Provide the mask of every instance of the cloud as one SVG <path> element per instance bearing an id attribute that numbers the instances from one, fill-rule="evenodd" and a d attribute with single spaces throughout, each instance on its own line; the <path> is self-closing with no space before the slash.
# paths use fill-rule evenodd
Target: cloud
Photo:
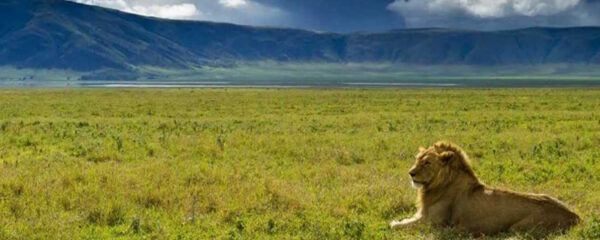
<path id="1" fill-rule="evenodd" d="M 71 0 L 79 3 L 91 5 L 95 5 L 115 9 L 126 12 L 141 15 L 172 19 L 197 20 L 221 22 L 250 25 L 258 25 L 262 26 L 282 22 L 286 14 L 285 12 L 277 8 L 269 6 L 249 0 Z"/>
<path id="2" fill-rule="evenodd" d="M 111 8 L 131 13 L 162 18 L 223 22 L 246 25 L 286 27 L 323 31 L 342 32 L 367 31 L 382 31 L 404 27 L 403 17 L 385 8 L 395 0 L 248 0 L 69 0 L 81 3 Z"/>
<path id="3" fill-rule="evenodd" d="M 233 8 L 237 8 L 242 7 L 248 5 L 248 2 L 245 0 L 219 0 L 219 3 L 224 6 L 226 7 Z"/>
<path id="4" fill-rule="evenodd" d="M 371 31 L 382 31 L 407 27 L 442 27 L 467 29 L 490 30 L 539 26 L 569 26 L 600 25 L 600 0 L 71 0 L 76 2 L 112 8 L 132 13 L 163 18 L 224 22 L 247 25 L 286 27 L 338 32 Z"/>
<path id="5" fill-rule="evenodd" d="M 119 9 L 128 9 L 130 8 L 128 3 L 123 0 L 74 0 L 75 2 L 90 5 L 96 5 L 110 8 Z"/>
<path id="6" fill-rule="evenodd" d="M 202 11 L 203 15 L 198 17 L 197 20 L 202 20 L 232 23 L 246 25 L 271 26 L 278 26 L 277 24 L 285 22 L 288 13 L 278 8 L 248 0 L 195 0 L 196 3 Z"/>
<path id="7" fill-rule="evenodd" d="M 488 30 L 540 26 L 569 26 L 594 25 L 599 23 L 598 17 L 594 16 L 600 8 L 592 0 L 465 0 L 396 0 L 388 6 L 388 9 L 395 12 L 404 17 L 408 27 L 437 27 L 470 28 Z"/>
<path id="8" fill-rule="evenodd" d="M 123 0 L 75 0 L 75 2 L 91 5 L 96 5 L 115 9 L 130 13 L 148 16 L 171 19 L 193 19 L 201 14 L 194 4 L 187 3 L 173 4 L 148 4 L 144 5 L 138 4 L 131 4 Z"/>
<path id="9" fill-rule="evenodd" d="M 194 4 L 177 4 L 175 5 L 159 5 L 141 6 L 137 5 L 132 7 L 133 8 L 133 12 L 144 15 L 170 19 L 190 19 L 195 16 L 200 15 L 200 13 Z"/>
<path id="10" fill-rule="evenodd" d="M 394 29 L 399 29 L 404 27 L 404 20 L 402 16 L 386 9 L 386 7 L 395 0 L 252 0 L 255 2 L 282 9 L 288 13 L 287 17 L 282 23 L 290 27 L 331 32 L 346 32 L 369 31 L 384 31 Z"/>
<path id="11" fill-rule="evenodd" d="M 389 9 L 397 11 L 405 14 L 409 14 L 413 11 L 428 12 L 435 14 L 446 14 L 454 12 L 463 12 L 470 15 L 483 18 L 496 18 L 514 16 L 527 16 L 531 17 L 541 15 L 552 15 L 569 9 L 579 4 L 582 0 L 414 0 L 410 1 L 406 0 L 397 0 L 389 6 Z"/>

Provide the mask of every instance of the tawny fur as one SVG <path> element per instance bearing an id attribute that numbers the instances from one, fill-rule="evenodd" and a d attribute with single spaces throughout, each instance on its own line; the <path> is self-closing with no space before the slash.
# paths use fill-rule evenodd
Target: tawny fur
<path id="1" fill-rule="evenodd" d="M 493 234 L 505 231 L 522 231 L 539 230 L 550 231 L 565 230 L 579 223 L 581 219 L 558 200 L 546 195 L 526 193 L 520 193 L 488 187 L 480 182 L 471 167 L 468 156 L 460 147 L 448 142 L 439 142 L 429 148 L 421 148 L 414 165 L 410 171 L 415 185 L 421 186 L 418 190 L 418 211 L 413 218 L 400 221 L 394 221 L 389 225 L 393 229 L 399 229 L 423 223 L 428 223 L 439 226 L 453 227 L 461 231 L 476 234 Z"/>

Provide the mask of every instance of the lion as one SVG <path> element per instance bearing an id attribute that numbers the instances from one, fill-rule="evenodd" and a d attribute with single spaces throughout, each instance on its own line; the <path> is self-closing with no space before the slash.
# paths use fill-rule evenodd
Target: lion
<path id="1" fill-rule="evenodd" d="M 400 221 L 392 221 L 389 226 L 394 230 L 413 226 L 423 223 L 427 223 L 437 226 L 451 227 L 461 232 L 480 235 L 490 235 L 502 232 L 543 231 L 549 232 L 564 231 L 580 223 L 581 219 L 577 214 L 567 208 L 565 204 L 555 198 L 542 194 L 522 193 L 492 188 L 481 183 L 476 176 L 471 166 L 467 154 L 457 145 L 447 142 L 438 142 L 433 146 L 426 149 L 421 147 L 419 152 L 416 156 L 416 162 L 409 172 L 413 187 L 418 188 L 418 212 L 411 218 Z"/>

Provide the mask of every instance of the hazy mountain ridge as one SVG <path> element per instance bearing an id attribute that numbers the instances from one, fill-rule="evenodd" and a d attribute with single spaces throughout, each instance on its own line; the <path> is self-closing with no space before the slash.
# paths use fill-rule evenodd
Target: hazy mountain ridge
<path id="1" fill-rule="evenodd" d="M 126 70 L 141 66 L 152 66 L 179 69 L 187 69 L 212 64 L 233 61 L 261 61 L 270 60 L 288 62 L 389 62 L 407 64 L 438 65 L 507 65 L 569 63 L 586 64 L 600 64 L 600 27 L 561 28 L 534 28 L 506 31 L 489 32 L 441 29 L 420 29 L 398 30 L 380 33 L 333 34 L 291 29 L 261 28 L 218 23 L 165 20 L 139 16 L 102 8 L 58 0 L 9 0 L 0 2 L 0 65 L 31 68 L 51 68 L 87 71 L 109 68 Z"/>

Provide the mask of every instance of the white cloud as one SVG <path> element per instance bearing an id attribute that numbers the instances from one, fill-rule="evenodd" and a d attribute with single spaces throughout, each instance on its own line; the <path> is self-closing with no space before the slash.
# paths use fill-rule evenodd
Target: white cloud
<path id="1" fill-rule="evenodd" d="M 287 13 L 278 8 L 259 3 L 252 0 L 70 0 L 80 3 L 99 6 L 116 9 L 122 11 L 141 15 L 172 19 L 197 20 L 234 23 L 236 24 L 253 25 L 272 26 L 276 23 L 282 22 L 285 18 Z"/>
<path id="2" fill-rule="evenodd" d="M 525 16 L 529 17 L 540 16 L 545 16 L 559 13 L 572 8 L 579 4 L 583 0 L 397 0 L 387 8 L 402 13 L 407 18 L 416 17 L 416 14 L 428 13 L 433 14 L 451 14 L 461 12 L 477 17 L 484 18 L 496 18 L 518 16 Z"/>
<path id="3" fill-rule="evenodd" d="M 195 5 L 191 4 L 177 4 L 175 5 L 157 5 L 143 6 L 137 5 L 132 7 L 134 13 L 143 15 L 152 16 L 163 18 L 174 19 L 189 19 L 195 16 L 200 14 Z"/>
<path id="4" fill-rule="evenodd" d="M 219 0 L 219 3 L 224 6 L 227 7 L 232 8 L 236 8 L 246 6 L 248 5 L 248 2 L 245 0 Z"/>
<path id="5" fill-rule="evenodd" d="M 75 2 L 90 5 L 96 5 L 110 8 L 119 9 L 128 9 L 130 8 L 128 3 L 123 0 L 74 0 Z"/>
<path id="6" fill-rule="evenodd" d="M 200 13 L 194 4 L 186 3 L 162 4 L 131 4 L 123 0 L 75 0 L 75 2 L 91 5 L 96 5 L 116 9 L 122 11 L 141 15 L 172 19 L 191 19 L 197 17 Z"/>

